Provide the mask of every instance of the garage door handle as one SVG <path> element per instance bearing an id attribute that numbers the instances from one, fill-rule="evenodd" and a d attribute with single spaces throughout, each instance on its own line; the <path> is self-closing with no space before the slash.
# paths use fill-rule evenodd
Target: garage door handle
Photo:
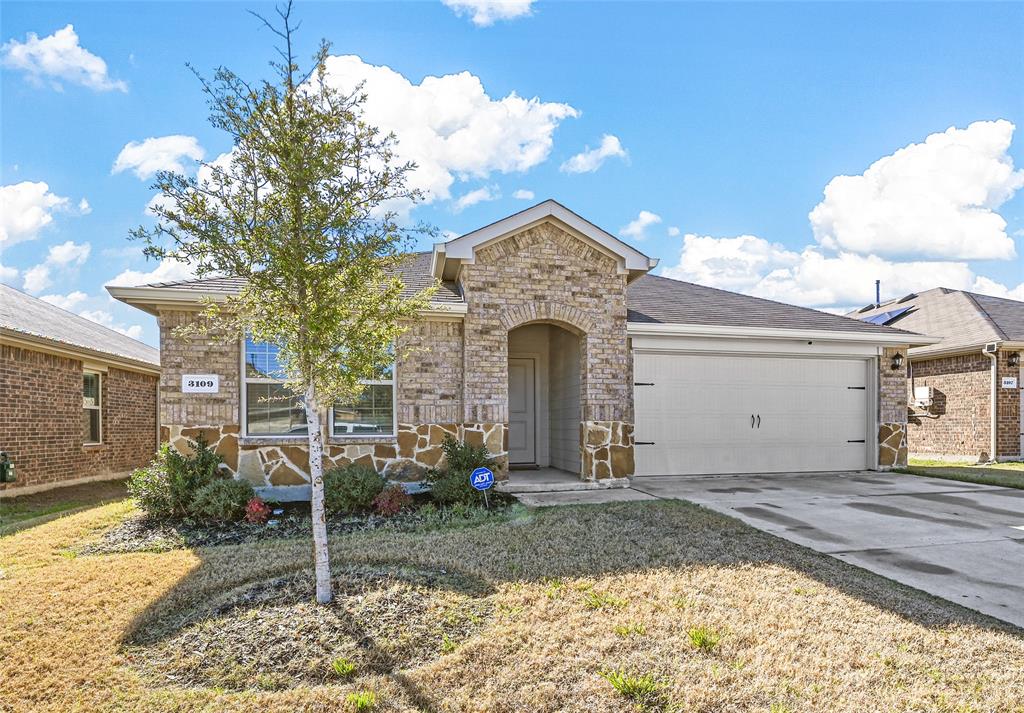
<path id="1" fill-rule="evenodd" d="M 760 426 L 761 418 L 759 414 L 757 416 L 757 427 L 759 430 Z"/>
<path id="2" fill-rule="evenodd" d="M 634 386 L 655 386 L 654 382 L 634 382 Z"/>
<path id="3" fill-rule="evenodd" d="M 856 439 L 852 440 L 848 440 L 847 442 L 850 443 L 866 443 L 865 439 Z"/>
<path id="4" fill-rule="evenodd" d="M 753 430 L 755 423 L 755 417 L 752 413 L 751 418 L 751 427 Z"/>
<path id="5" fill-rule="evenodd" d="M 655 445 L 655 442 L 639 441 L 634 441 L 634 445 Z"/>

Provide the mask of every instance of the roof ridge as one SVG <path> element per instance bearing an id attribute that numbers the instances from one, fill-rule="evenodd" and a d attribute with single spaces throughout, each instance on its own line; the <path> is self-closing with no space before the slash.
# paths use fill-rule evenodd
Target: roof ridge
<path id="1" fill-rule="evenodd" d="M 964 290 L 959 291 L 967 297 L 970 302 L 975 306 L 982 316 L 995 331 L 998 336 L 1003 340 L 1009 339 L 1007 333 L 1002 329 L 991 315 L 978 301 L 976 297 L 988 297 L 983 295 L 980 295 Z"/>
<path id="2" fill-rule="evenodd" d="M 848 320 L 855 323 L 865 324 L 862 320 L 844 315 L 837 314 L 799 305 L 733 291 L 723 289 L 669 277 L 647 273 L 640 278 L 648 277 L 675 282 L 703 289 L 731 295 L 737 295 L 767 303 L 805 311 L 819 315 L 823 314 Z M 909 334 L 917 334 L 910 331 L 884 325 L 880 325 L 897 332 Z"/>

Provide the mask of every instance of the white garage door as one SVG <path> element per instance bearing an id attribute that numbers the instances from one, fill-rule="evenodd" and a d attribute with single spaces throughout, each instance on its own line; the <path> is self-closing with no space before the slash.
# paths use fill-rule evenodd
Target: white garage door
<path id="1" fill-rule="evenodd" d="M 651 353 L 635 353 L 636 475 L 661 475 L 858 470 L 868 466 L 868 364 L 867 360 Z"/>

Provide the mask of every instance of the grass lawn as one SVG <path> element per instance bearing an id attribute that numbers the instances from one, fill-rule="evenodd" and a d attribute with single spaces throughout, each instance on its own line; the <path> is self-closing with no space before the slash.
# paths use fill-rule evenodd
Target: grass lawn
<path id="1" fill-rule="evenodd" d="M 726 711 L 1024 711 L 1024 632 L 682 502 L 660 502 L 520 511 L 514 517 L 469 528 L 410 532 L 372 531 L 337 537 L 330 544 L 339 584 L 338 603 L 327 609 L 275 596 L 308 585 L 309 541 L 271 540 L 253 544 L 112 555 L 74 555 L 75 549 L 133 512 L 128 502 L 101 506 L 0 538 L 0 709 L 16 711 L 120 710 L 298 711 L 366 710 L 507 711 L 628 711 L 633 710 Z M 306 682 L 288 683 L 288 667 L 312 650 L 341 654 L 317 671 L 299 671 Z"/>
<path id="2" fill-rule="evenodd" d="M 126 479 L 100 481 L 58 488 L 34 494 L 11 497 L 7 497 L 0 490 L 0 535 L 45 521 L 63 513 L 88 506 L 124 499 L 126 495 Z"/>
<path id="3" fill-rule="evenodd" d="M 1024 489 L 1024 462 L 1009 462 L 981 465 L 977 465 L 967 462 L 951 462 L 911 458 L 907 467 L 903 471 L 911 474 L 992 485 Z"/>

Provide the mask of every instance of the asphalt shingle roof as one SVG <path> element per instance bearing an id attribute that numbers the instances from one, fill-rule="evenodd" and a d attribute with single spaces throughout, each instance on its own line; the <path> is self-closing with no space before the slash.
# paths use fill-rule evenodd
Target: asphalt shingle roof
<path id="1" fill-rule="evenodd" d="M 228 295 L 238 293 L 245 283 L 245 278 L 210 277 L 202 279 L 157 283 L 146 285 L 147 287 L 193 291 L 207 294 L 211 293 Z M 411 253 L 398 271 L 405 285 L 405 295 L 411 296 L 432 284 L 431 265 L 432 252 Z M 443 282 L 432 298 L 435 303 L 459 303 L 463 300 L 454 282 Z"/>
<path id="2" fill-rule="evenodd" d="M 628 322 L 799 329 L 849 332 L 853 334 L 897 334 L 902 332 L 885 326 L 868 324 L 851 318 L 657 276 L 645 275 L 633 281 L 627 289 Z M 433 279 L 430 270 L 432 252 L 413 253 L 400 271 L 409 293 L 413 293 L 429 285 Z M 229 294 L 237 292 L 244 282 L 236 278 L 207 278 L 207 279 L 154 284 L 149 287 Z M 434 302 L 457 303 L 464 301 L 455 283 L 446 282 L 434 297 Z"/>
<path id="3" fill-rule="evenodd" d="M 628 321 L 635 323 L 689 324 L 715 326 L 728 326 L 839 331 L 857 334 L 895 334 L 901 331 L 833 314 L 658 276 L 643 275 L 629 285 L 627 297 Z"/>
<path id="4" fill-rule="evenodd" d="M 848 314 L 862 320 L 882 313 L 905 308 L 905 312 L 897 316 L 890 322 L 891 326 L 926 334 L 941 339 L 937 344 L 914 348 L 910 351 L 917 356 L 952 349 L 980 347 L 988 342 L 1001 341 L 1024 341 L 1024 302 L 939 287 Z"/>
<path id="5" fill-rule="evenodd" d="M 61 344 L 159 366 L 159 351 L 141 342 L 0 283 L 0 327 L 24 334 Z"/>

